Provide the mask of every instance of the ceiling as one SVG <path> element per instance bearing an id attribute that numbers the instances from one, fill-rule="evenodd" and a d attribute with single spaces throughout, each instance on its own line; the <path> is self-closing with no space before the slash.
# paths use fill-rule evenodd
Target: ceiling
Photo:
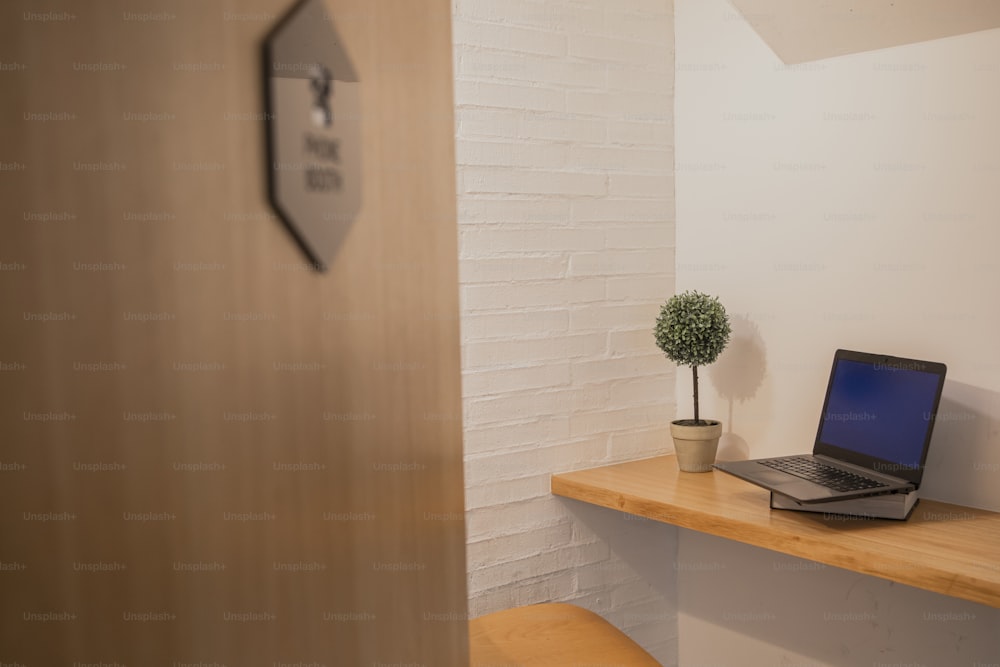
<path id="1" fill-rule="evenodd" d="M 792 64 L 941 38 L 1000 27 L 1000 2 L 992 0 L 730 0 L 784 63 Z"/>

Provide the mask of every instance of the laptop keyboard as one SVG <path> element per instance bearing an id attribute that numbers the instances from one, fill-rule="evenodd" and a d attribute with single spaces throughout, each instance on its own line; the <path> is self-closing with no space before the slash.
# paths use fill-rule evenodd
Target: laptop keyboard
<path id="1" fill-rule="evenodd" d="M 837 491 L 854 491 L 888 486 L 881 482 L 828 465 L 819 462 L 812 458 L 800 457 L 759 460 L 760 464 L 807 480 Z"/>

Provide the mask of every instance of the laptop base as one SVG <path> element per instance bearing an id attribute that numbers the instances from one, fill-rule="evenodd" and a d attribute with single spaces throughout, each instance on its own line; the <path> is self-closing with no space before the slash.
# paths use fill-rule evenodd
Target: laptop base
<path id="1" fill-rule="evenodd" d="M 811 512 L 824 514 L 824 519 L 844 521 L 849 520 L 882 519 L 907 520 L 919 500 L 918 491 L 894 493 L 821 503 L 800 503 L 788 496 L 774 492 L 770 493 L 770 508 L 777 509 Z"/>

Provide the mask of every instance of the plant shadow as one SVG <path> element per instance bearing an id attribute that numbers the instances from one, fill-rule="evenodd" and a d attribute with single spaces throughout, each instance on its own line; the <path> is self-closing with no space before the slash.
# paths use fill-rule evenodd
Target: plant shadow
<path id="1" fill-rule="evenodd" d="M 717 391 L 728 404 L 728 417 L 726 421 L 726 430 L 720 439 L 717 459 L 722 460 L 741 460 L 749 458 L 749 444 L 736 431 L 734 404 L 747 402 L 755 397 L 766 376 L 766 349 L 757 324 L 744 315 L 735 315 L 730 318 L 732 330 L 730 341 L 725 350 L 709 368 L 709 376 Z"/>

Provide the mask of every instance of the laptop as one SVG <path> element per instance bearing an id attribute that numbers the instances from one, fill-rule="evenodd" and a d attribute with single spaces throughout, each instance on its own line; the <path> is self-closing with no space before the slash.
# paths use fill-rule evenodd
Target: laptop
<path id="1" fill-rule="evenodd" d="M 946 373 L 946 365 L 939 363 L 839 349 L 835 353 L 812 454 L 716 463 L 715 468 L 803 503 L 818 503 L 891 493 L 908 492 L 918 489 L 921 480 Z"/>

